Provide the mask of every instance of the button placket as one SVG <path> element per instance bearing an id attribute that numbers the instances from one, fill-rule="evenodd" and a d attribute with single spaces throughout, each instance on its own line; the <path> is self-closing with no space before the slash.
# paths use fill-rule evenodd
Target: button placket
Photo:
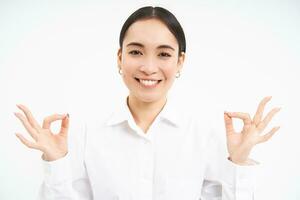
<path id="1" fill-rule="evenodd" d="M 143 150 L 144 149 L 142 157 L 143 163 L 143 170 L 142 168 L 143 174 L 143 179 L 146 180 L 151 181 L 152 183 L 153 175 L 153 154 L 152 143 L 148 140 L 144 140 L 146 141 L 143 146 L 144 146 Z"/>
<path id="2" fill-rule="evenodd" d="M 144 140 L 141 146 L 140 157 L 141 165 L 140 173 L 141 171 L 140 178 L 140 194 L 143 199 L 152 199 L 153 187 L 153 172 L 154 166 L 153 159 L 154 161 L 153 155 L 153 151 L 152 142 L 148 139 L 150 138 L 141 138 Z"/>

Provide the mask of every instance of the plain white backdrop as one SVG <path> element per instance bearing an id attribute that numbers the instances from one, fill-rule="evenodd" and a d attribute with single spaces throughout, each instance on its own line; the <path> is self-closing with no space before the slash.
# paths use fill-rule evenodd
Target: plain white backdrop
<path id="1" fill-rule="evenodd" d="M 97 117 L 107 104 L 113 104 L 126 95 L 127 91 L 117 71 L 116 57 L 119 33 L 122 25 L 128 16 L 139 7 L 147 5 L 162 6 L 173 12 L 183 26 L 187 40 L 187 55 L 182 74 L 173 87 L 172 92 L 178 99 L 178 103 L 186 102 L 201 103 L 201 98 L 208 95 L 224 110 L 249 112 L 253 116 L 260 99 L 271 94 L 273 98 L 267 107 L 266 112 L 277 105 L 283 108 L 270 125 L 280 125 L 281 129 L 269 142 L 257 146 L 252 153 L 252 157 L 261 163 L 257 179 L 257 199 L 290 200 L 300 200 L 300 149 L 299 145 L 300 81 L 299 77 L 300 57 L 300 1 L 190 1 L 95 1 L 6 1 L 0 0 L 0 133 L 0 200 L 35 199 L 43 177 L 40 152 L 28 149 L 17 140 L 14 133 L 19 132 L 28 136 L 21 124 L 13 114 L 17 109 L 15 104 L 20 103 L 27 105 L 41 123 L 45 116 L 55 113 L 70 113 L 72 117 L 84 115 L 91 117 Z M 54 129 L 59 128 L 57 123 Z"/>

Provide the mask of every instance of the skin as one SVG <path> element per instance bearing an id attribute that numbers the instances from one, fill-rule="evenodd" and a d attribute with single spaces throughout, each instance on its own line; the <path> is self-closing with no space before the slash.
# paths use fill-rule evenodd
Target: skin
<path id="1" fill-rule="evenodd" d="M 42 126 L 38 123 L 34 117 L 29 109 L 24 105 L 20 104 L 16 106 L 24 113 L 14 113 L 16 117 L 20 120 L 27 131 L 34 140 L 34 142 L 32 142 L 27 139 L 22 135 L 16 132 L 16 135 L 24 145 L 30 148 L 39 150 L 43 152 L 42 159 L 49 161 L 53 161 L 65 156 L 68 152 L 67 145 L 67 140 L 69 125 L 69 115 L 67 114 L 63 115 L 59 114 L 54 114 L 45 118 Z M 53 133 L 50 128 L 52 123 L 59 120 L 62 120 L 60 131 L 57 135 Z"/>
<path id="2" fill-rule="evenodd" d="M 129 88 L 128 105 L 130 110 L 137 125 L 146 133 L 155 118 L 163 108 L 167 99 L 167 94 L 175 79 L 176 75 L 182 68 L 185 57 L 184 53 L 178 54 L 178 44 L 176 38 L 162 22 L 156 19 L 138 20 L 130 26 L 125 36 L 122 47 L 117 51 L 117 58 L 118 66 L 122 71 L 122 77 L 125 84 Z M 280 109 L 274 107 L 263 119 L 263 114 L 266 104 L 270 101 L 271 97 L 265 97 L 260 103 L 253 118 L 247 113 L 237 112 L 224 112 L 224 120 L 226 129 L 227 145 L 230 160 L 235 163 L 241 165 L 250 165 L 255 162 L 248 158 L 251 151 L 255 145 L 268 141 L 280 127 L 275 127 L 266 134 L 262 134 L 265 128 Z M 63 157 L 68 153 L 67 140 L 69 124 L 69 118 L 68 114 L 63 115 L 57 114 L 52 115 L 45 118 L 42 126 L 38 124 L 29 109 L 23 105 L 16 105 L 23 113 L 15 113 L 15 115 L 22 123 L 34 141 L 33 143 L 20 134 L 16 134 L 22 143 L 30 148 L 42 151 L 44 160 L 53 161 Z M 154 88 L 148 88 L 142 87 L 136 79 L 149 79 L 160 80 L 159 84 Z M 233 119 L 242 119 L 244 124 L 242 132 L 235 132 L 233 125 Z M 57 134 L 53 134 L 50 128 L 52 122 L 61 120 L 61 131 Z"/>
<path id="3" fill-rule="evenodd" d="M 256 113 L 252 119 L 250 114 L 241 112 L 224 112 L 224 119 L 226 131 L 227 145 L 228 151 L 230 156 L 229 159 L 235 163 L 241 165 L 251 165 L 256 163 L 256 162 L 248 158 L 251 151 L 255 145 L 268 141 L 275 133 L 275 132 L 279 130 L 280 126 L 273 127 L 267 134 L 262 134 L 265 129 L 277 112 L 278 113 L 280 110 L 280 108 L 273 108 L 263 119 L 263 114 L 266 104 L 270 101 L 272 97 L 270 96 L 264 98 L 259 104 Z M 241 132 L 235 132 L 233 125 L 233 120 L 234 118 L 243 120 L 244 125 Z"/>

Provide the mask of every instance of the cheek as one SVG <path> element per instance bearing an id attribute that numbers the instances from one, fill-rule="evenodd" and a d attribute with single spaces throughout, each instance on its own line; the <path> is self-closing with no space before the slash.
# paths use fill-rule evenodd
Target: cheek
<path id="1" fill-rule="evenodd" d="M 170 79 L 174 77 L 175 77 L 175 76 L 177 72 L 177 67 L 176 62 L 173 62 L 169 63 L 165 63 L 165 64 L 162 68 L 163 73 L 165 74 L 166 78 Z"/>
<path id="2" fill-rule="evenodd" d="M 123 70 L 124 73 L 126 74 L 134 72 L 141 64 L 141 61 L 137 59 L 135 59 L 128 57 L 124 57 L 122 61 L 122 66 L 121 66 Z"/>
<path id="3" fill-rule="evenodd" d="M 133 73 L 136 68 L 137 64 L 132 60 L 128 59 L 124 59 L 122 62 L 122 70 L 124 75 L 127 76 Z"/>

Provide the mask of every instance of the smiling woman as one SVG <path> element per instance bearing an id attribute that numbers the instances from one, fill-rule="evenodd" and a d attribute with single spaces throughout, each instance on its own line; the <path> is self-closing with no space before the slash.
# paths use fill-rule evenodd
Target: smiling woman
<path id="1" fill-rule="evenodd" d="M 274 108 L 263 118 L 263 111 L 271 97 L 264 98 L 259 105 L 256 113 L 252 119 L 248 113 L 234 112 L 224 112 L 224 119 L 226 132 L 228 156 L 225 149 L 222 149 L 215 134 L 216 130 L 211 125 L 211 108 L 205 108 L 199 113 L 192 115 L 188 109 L 179 110 L 167 97 L 174 80 L 179 77 L 185 58 L 186 46 L 184 32 L 175 16 L 164 8 L 147 6 L 139 9 L 129 16 L 124 24 L 120 34 L 120 47 L 117 53 L 119 72 L 129 90 L 129 94 L 122 105 L 117 105 L 115 110 L 107 115 L 105 121 L 91 125 L 81 134 L 72 134 L 68 135 L 70 118 L 68 114 L 63 115 L 57 114 L 45 118 L 42 126 L 37 122 L 28 108 L 22 104 L 17 106 L 25 115 L 19 113 L 15 114 L 20 120 L 35 142 L 31 142 L 18 133 L 20 141 L 30 148 L 37 149 L 43 152 L 43 161 L 46 168 L 46 176 L 39 193 L 39 199 L 72 199 L 89 200 L 94 199 L 113 200 L 117 199 L 124 200 L 214 200 L 231 200 L 235 199 L 252 200 L 254 195 L 254 170 L 257 163 L 249 157 L 250 152 L 255 145 L 269 140 L 280 127 L 275 127 L 268 134 L 260 135 L 280 108 Z M 235 132 L 233 125 L 233 118 L 243 119 L 244 126 L 241 132 Z M 62 120 L 60 134 L 53 134 L 50 128 L 52 122 Z M 221 154 L 217 148 L 221 148 Z"/>

